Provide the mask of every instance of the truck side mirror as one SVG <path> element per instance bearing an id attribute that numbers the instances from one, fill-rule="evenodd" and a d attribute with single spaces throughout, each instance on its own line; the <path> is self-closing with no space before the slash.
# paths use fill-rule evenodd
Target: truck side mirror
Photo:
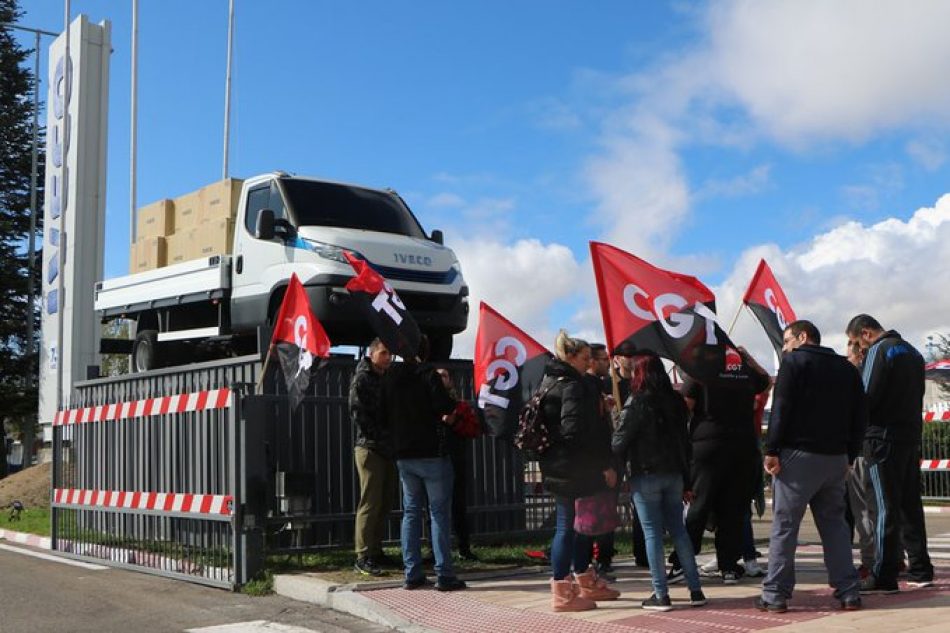
<path id="1" fill-rule="evenodd" d="M 272 240 L 275 236 L 275 216 L 273 210 L 269 209 L 263 209 L 259 211 L 255 227 L 255 238 L 263 240 Z"/>
<path id="2" fill-rule="evenodd" d="M 290 222 L 284 218 L 277 218 L 274 222 L 274 233 L 283 240 L 289 240 L 295 238 L 297 234 L 295 227 Z"/>
<path id="3" fill-rule="evenodd" d="M 440 245 L 443 245 L 444 241 L 443 231 L 436 229 L 431 232 L 430 240 Z"/>

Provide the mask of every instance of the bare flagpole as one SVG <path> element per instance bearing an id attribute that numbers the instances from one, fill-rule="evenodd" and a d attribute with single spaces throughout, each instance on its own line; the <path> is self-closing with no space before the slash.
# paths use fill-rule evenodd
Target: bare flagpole
<path id="1" fill-rule="evenodd" d="M 229 0 L 228 32 L 227 45 L 226 82 L 223 153 L 222 179 L 227 178 L 229 173 L 229 150 L 230 128 L 231 98 L 231 81 L 233 46 L 234 14 L 234 0 Z"/>
<path id="2" fill-rule="evenodd" d="M 130 197 L 129 201 L 130 207 L 130 245 L 135 243 L 137 236 L 137 218 L 136 214 L 137 202 L 137 106 L 138 84 L 138 14 L 139 4 L 138 0 L 132 0 L 131 83 L 131 90 L 130 99 L 131 109 L 130 132 Z"/>

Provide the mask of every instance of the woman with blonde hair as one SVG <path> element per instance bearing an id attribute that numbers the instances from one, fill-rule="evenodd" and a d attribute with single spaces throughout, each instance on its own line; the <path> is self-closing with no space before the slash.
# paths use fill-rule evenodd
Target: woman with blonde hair
<path id="1" fill-rule="evenodd" d="M 572 562 L 588 560 L 590 556 L 575 550 L 574 536 L 575 502 L 577 498 L 590 496 L 615 485 L 616 477 L 609 445 L 601 446 L 596 442 L 597 434 L 591 432 L 599 423 L 601 396 L 583 376 L 590 364 L 591 348 L 586 341 L 571 337 L 562 329 L 555 340 L 556 357 L 548 361 L 539 392 L 544 394 L 542 408 L 550 445 L 540 456 L 539 460 L 544 488 L 554 496 L 556 503 L 556 527 L 551 549 L 553 577 L 551 581 L 553 611 L 580 611 L 596 608 L 595 600 L 615 600 L 620 593 L 608 588 L 603 580 L 598 578 L 592 568 L 577 569 L 571 578 Z"/>

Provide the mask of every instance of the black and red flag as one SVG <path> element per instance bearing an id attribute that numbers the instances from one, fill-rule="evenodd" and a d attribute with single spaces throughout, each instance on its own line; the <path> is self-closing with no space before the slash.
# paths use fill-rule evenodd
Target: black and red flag
<path id="1" fill-rule="evenodd" d="M 658 268 L 635 256 L 607 244 L 591 242 L 591 253 L 608 346 L 612 354 L 632 354 L 639 350 L 650 350 L 674 362 L 688 375 L 703 382 L 727 382 L 733 384 L 750 380 L 750 372 L 740 354 L 716 320 L 714 294 L 695 277 Z"/>
<path id="2" fill-rule="evenodd" d="M 421 335 L 418 325 L 390 284 L 365 261 L 357 258 L 344 250 L 344 255 L 357 274 L 345 286 L 352 298 L 360 304 L 371 328 L 393 354 L 406 359 L 416 359 L 419 350 Z"/>
<path id="3" fill-rule="evenodd" d="M 778 283 L 766 261 L 762 258 L 743 298 L 743 303 L 748 306 L 764 328 L 777 353 L 781 358 L 783 343 L 783 333 L 788 324 L 796 320 L 795 314 L 782 288 Z"/>
<path id="4" fill-rule="evenodd" d="M 482 302 L 479 308 L 479 321 L 476 336 L 474 367 L 474 390 L 477 396 L 477 406 L 482 410 L 485 423 L 490 435 L 501 438 L 512 437 L 518 427 L 518 417 L 523 405 L 529 401 L 543 378 L 545 364 L 552 355 L 545 348 L 488 305 Z"/>
<path id="5" fill-rule="evenodd" d="M 272 349 L 276 347 L 293 409 L 299 405 L 309 385 L 314 358 L 325 358 L 329 356 L 331 344 L 322 326 L 312 312 L 307 294 L 297 275 L 293 274 L 277 315 L 268 355 Z"/>

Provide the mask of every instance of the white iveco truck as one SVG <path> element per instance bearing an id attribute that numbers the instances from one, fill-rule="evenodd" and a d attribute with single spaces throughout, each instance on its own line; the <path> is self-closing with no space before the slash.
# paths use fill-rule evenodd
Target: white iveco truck
<path id="1" fill-rule="evenodd" d="M 421 328 L 431 338 L 433 359 L 449 357 L 453 335 L 466 328 L 468 313 L 468 289 L 454 252 L 444 245 L 441 230 L 427 235 L 402 198 L 396 192 L 293 176 L 278 172 L 244 180 L 235 216 L 230 254 L 216 254 L 97 283 L 94 309 L 103 322 L 121 318 L 136 322 L 134 342 L 123 350 L 132 354 L 135 372 L 186 363 L 207 348 L 226 348 L 239 353 L 257 350 L 257 327 L 271 325 L 293 272 L 297 274 L 307 291 L 314 311 L 334 345 L 366 345 L 374 336 L 343 286 L 355 274 L 343 256 L 344 249 L 364 259 L 393 285 Z"/>

